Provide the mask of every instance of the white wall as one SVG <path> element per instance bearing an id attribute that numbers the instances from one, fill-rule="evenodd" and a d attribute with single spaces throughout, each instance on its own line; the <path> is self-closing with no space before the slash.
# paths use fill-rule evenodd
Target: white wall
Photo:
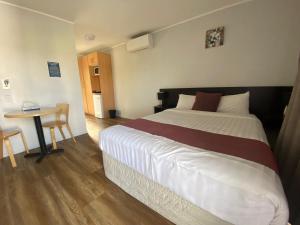
<path id="1" fill-rule="evenodd" d="M 43 106 L 53 106 L 59 102 L 68 102 L 70 105 L 70 125 L 75 135 L 86 133 L 77 63 L 73 30 L 73 25 L 44 16 L 16 8 L 0 4 L 0 79 L 10 77 L 12 81 L 12 85 L 11 90 L 4 90 L 0 86 L 0 126 L 3 128 L 18 126 L 22 128 L 29 144 L 30 148 L 38 147 L 38 142 L 34 124 L 32 119 L 5 119 L 3 116 L 5 112 L 14 109 L 20 109 L 23 101 L 33 101 Z M 62 74 L 62 78 L 50 78 L 48 74 L 47 61 L 52 61 L 59 62 Z M 15 152 L 23 151 L 23 147 L 19 138 L 12 138 L 13 145 Z M 50 137 L 49 130 L 45 130 L 46 141 L 50 143 Z M 59 141 L 62 137 L 57 133 Z M 48 119 L 44 117 L 43 120 Z"/>
<path id="2" fill-rule="evenodd" d="M 183 87 L 234 86 L 293 85 L 297 68 L 297 59 L 300 48 L 300 31 L 299 27 L 300 17 L 300 0 L 256 0 L 251 2 L 212 14 L 165 31 L 154 34 L 155 48 L 133 53 L 126 52 L 125 45 L 112 49 L 113 69 L 117 109 L 121 111 L 121 117 L 134 118 L 153 113 L 153 106 L 157 104 L 156 94 L 160 88 Z M 223 25 L 225 26 L 225 43 L 223 47 L 208 49 L 204 48 L 206 30 Z"/>

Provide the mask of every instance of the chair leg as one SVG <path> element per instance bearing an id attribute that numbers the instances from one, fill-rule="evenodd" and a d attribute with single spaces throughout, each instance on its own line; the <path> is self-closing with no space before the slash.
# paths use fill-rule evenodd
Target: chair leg
<path id="1" fill-rule="evenodd" d="M 66 139 L 66 138 L 63 131 L 61 126 L 58 127 L 58 128 L 64 140 Z"/>
<path id="2" fill-rule="evenodd" d="M 66 124 L 67 130 L 68 128 L 69 133 L 73 140 L 75 144 L 77 143 L 75 138 L 74 137 L 70 127 L 69 124 Z"/>
<path id="3" fill-rule="evenodd" d="M 22 139 L 26 154 L 29 154 L 29 149 L 24 135 L 22 131 L 20 133 Z"/>
<path id="4" fill-rule="evenodd" d="M 55 132 L 53 127 L 51 127 L 50 130 L 51 138 L 52 142 L 53 150 L 56 150 L 57 149 L 57 145 L 55 136 Z"/>
<path id="5" fill-rule="evenodd" d="M 12 147 L 9 139 L 7 138 L 5 138 L 4 141 L 5 144 L 10 158 L 11 163 L 13 168 L 17 167 L 17 166 L 14 156 Z"/>

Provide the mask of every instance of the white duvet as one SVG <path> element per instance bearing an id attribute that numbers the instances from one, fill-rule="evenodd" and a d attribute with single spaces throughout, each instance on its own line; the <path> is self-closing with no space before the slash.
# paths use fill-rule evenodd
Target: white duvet
<path id="1" fill-rule="evenodd" d="M 117 125 L 106 129 L 100 133 L 100 146 L 102 150 L 116 159 L 139 172 L 148 178 L 168 188 L 190 202 L 224 220 L 233 224 L 240 225 L 286 225 L 288 220 L 288 207 L 282 186 L 278 175 L 271 169 L 251 161 L 198 148 L 179 143 L 163 137 L 154 135 L 123 126 Z M 254 115 L 245 115 L 245 116 L 187 110 L 170 109 L 160 113 L 145 117 L 143 119 L 211 132 L 259 140 L 268 143 L 260 121 Z"/>

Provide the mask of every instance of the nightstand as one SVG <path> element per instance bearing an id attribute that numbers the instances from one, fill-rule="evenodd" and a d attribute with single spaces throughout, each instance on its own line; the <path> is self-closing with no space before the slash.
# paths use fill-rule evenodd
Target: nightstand
<path id="1" fill-rule="evenodd" d="M 158 106 L 154 106 L 154 113 L 158 113 L 163 111 L 164 110 L 166 109 L 161 106 L 163 105 L 156 105 Z"/>

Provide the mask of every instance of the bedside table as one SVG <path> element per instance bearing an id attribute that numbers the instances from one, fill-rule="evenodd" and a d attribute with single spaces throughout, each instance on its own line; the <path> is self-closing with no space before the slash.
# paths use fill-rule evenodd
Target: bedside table
<path id="1" fill-rule="evenodd" d="M 163 111 L 166 109 L 161 106 L 163 105 L 156 105 L 158 106 L 154 106 L 154 113 L 158 113 Z"/>

